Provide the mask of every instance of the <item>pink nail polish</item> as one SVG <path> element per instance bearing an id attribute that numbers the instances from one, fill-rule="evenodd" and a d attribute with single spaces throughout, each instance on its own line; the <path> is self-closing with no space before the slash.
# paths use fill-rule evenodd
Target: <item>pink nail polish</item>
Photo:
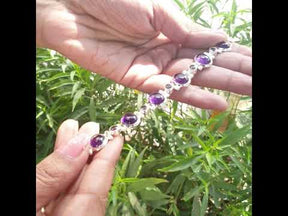
<path id="1" fill-rule="evenodd" d="M 89 136 L 86 134 L 77 134 L 77 135 L 70 140 L 69 140 L 67 144 L 59 148 L 57 151 L 71 158 L 76 158 L 80 155 L 84 148 L 83 147 L 87 144 L 89 140 Z"/>

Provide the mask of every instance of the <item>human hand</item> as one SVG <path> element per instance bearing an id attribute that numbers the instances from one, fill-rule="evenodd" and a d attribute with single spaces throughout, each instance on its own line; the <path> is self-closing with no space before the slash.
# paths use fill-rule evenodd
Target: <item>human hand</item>
<path id="1" fill-rule="evenodd" d="M 193 23 L 186 17 L 168 0 L 128 0 L 107 1 L 99 0 L 65 0 L 61 1 L 47 0 L 37 0 L 37 42 L 38 46 L 54 49 L 83 67 L 124 85 L 148 93 L 152 93 L 161 89 L 171 80 L 173 75 L 187 69 L 195 55 L 219 42 L 227 40 L 226 34 L 212 31 Z M 252 54 L 250 49 L 241 45 L 233 44 L 232 51 L 218 55 L 214 61 L 214 65 L 196 74 L 189 86 L 173 93 L 170 98 L 205 109 L 225 110 L 227 106 L 225 99 L 202 89 L 197 86 L 220 89 L 240 94 L 251 95 L 252 89 Z"/>
<path id="2" fill-rule="evenodd" d="M 78 131 L 78 122 L 74 120 L 66 120 L 61 125 L 58 131 L 55 144 L 54 152 L 47 157 L 37 165 L 36 172 L 36 207 L 37 215 L 41 215 L 41 207 L 45 206 L 45 215 L 62 216 L 72 216 L 76 215 L 95 216 L 105 215 L 105 206 L 108 194 L 113 178 L 114 169 L 122 149 L 123 139 L 120 135 L 108 143 L 109 147 L 103 149 L 94 155 L 92 159 L 87 162 L 89 154 L 84 147 L 88 142 L 92 135 L 99 133 L 99 124 L 92 122 L 85 123 Z"/>

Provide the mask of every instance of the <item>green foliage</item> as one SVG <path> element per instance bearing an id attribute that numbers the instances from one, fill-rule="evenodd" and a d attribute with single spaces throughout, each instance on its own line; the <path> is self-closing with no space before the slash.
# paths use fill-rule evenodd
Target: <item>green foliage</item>
<path id="1" fill-rule="evenodd" d="M 158 110 L 147 118 L 146 124 L 140 127 L 126 141 L 119 162 L 116 167 L 114 181 L 110 191 L 106 214 L 110 216 L 123 215 L 127 216 L 138 215 L 151 215 L 198 216 L 202 215 L 247 216 L 251 214 L 251 106 L 243 111 L 238 108 L 239 101 L 250 101 L 251 97 L 243 97 L 229 110 L 217 115 L 176 102 L 169 103 L 167 111 Z M 53 145 L 58 126 L 66 119 L 71 118 L 77 119 L 80 125 L 88 121 L 95 121 L 100 123 L 102 131 L 119 121 L 124 112 L 133 111 L 142 105 L 145 101 L 143 94 L 119 85 L 107 79 L 83 69 L 54 51 L 46 49 L 37 49 L 36 81 L 37 85 L 36 99 L 37 151 L 37 163 L 53 150 Z M 215 0 L 204 1 L 198 0 L 175 1 L 191 19 L 200 24 L 209 27 L 215 19 L 220 19 L 221 25 L 228 34 L 239 39 L 239 43 L 251 46 L 251 24 L 240 17 L 244 13 L 249 13 L 249 10 L 239 10 L 234 0 L 230 11 L 221 11 L 219 5 L 225 1 Z M 207 8 L 213 18 L 205 21 L 202 14 Z M 235 24 L 236 20 L 240 20 L 240 25 Z"/>

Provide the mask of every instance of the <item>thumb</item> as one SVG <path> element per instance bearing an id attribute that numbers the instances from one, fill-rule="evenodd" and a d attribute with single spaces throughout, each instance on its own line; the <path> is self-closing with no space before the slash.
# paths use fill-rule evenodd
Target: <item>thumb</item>
<path id="1" fill-rule="evenodd" d="M 162 0 L 153 1 L 154 12 L 152 24 L 156 31 L 160 31 L 167 37 L 174 42 L 179 43 L 186 47 L 195 48 L 208 48 L 215 45 L 219 42 L 227 40 L 228 36 L 224 33 L 219 31 L 212 31 L 211 29 L 205 28 L 198 24 L 194 23 L 179 10 L 177 6 L 172 3 L 172 1 Z"/>
<path id="2" fill-rule="evenodd" d="M 84 146 L 89 142 L 89 135 L 83 134 L 78 134 L 68 141 L 66 145 L 62 146 L 47 157 L 37 165 L 36 170 L 36 212 L 42 207 L 48 204 L 51 200 L 55 198 L 71 184 L 79 174 L 86 163 L 89 155 L 87 151 L 84 150 Z"/>

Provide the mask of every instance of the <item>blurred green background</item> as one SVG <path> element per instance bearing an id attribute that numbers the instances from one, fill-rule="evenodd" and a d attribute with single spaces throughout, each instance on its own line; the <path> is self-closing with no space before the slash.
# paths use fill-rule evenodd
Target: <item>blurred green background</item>
<path id="1" fill-rule="evenodd" d="M 226 112 L 207 111 L 173 101 L 169 101 L 167 113 L 159 109 L 148 118 L 144 127 L 138 128 L 132 137 L 127 137 L 119 162 L 116 168 L 114 181 L 109 196 L 106 214 L 111 216 L 122 215 L 128 216 L 165 215 L 183 216 L 188 215 L 195 216 L 210 215 L 245 216 L 252 215 L 251 204 L 251 126 L 252 114 L 250 97 L 237 95 L 217 90 L 207 89 L 223 96 L 229 101 L 230 107 Z M 36 100 L 37 110 L 36 117 L 37 163 L 52 152 L 56 133 L 59 126 L 64 120 L 70 118 L 77 119 L 80 125 L 88 121 L 95 121 L 101 124 L 101 132 L 118 122 L 124 113 L 138 109 L 145 101 L 145 95 L 140 92 L 124 87 L 98 75 L 89 72 L 52 50 L 46 49 L 37 49 L 36 72 Z M 195 0 L 174 0 L 183 12 L 194 21 L 206 27 L 213 28 L 221 28 L 241 44 L 251 46 L 251 9 L 239 7 L 237 1 L 229 0 L 211 0 L 207 1 Z"/>

